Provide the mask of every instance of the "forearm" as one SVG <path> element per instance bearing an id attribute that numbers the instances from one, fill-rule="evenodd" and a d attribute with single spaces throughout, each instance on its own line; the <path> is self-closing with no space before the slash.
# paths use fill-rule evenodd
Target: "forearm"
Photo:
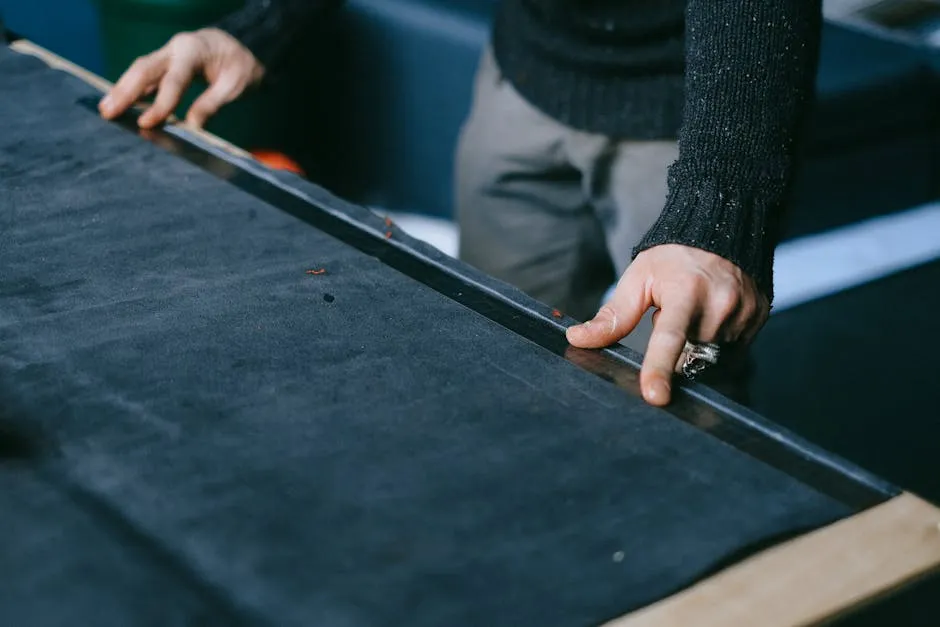
<path id="1" fill-rule="evenodd" d="M 753 276 L 767 296 L 772 297 L 772 258 L 778 235 L 778 223 L 790 188 L 800 130 L 813 96 L 821 23 L 820 0 L 688 0 L 686 34 L 686 92 L 683 124 L 679 137 L 679 159 L 669 172 L 669 192 L 663 214 L 634 253 L 659 244 L 678 243 L 705 249 L 731 261 Z"/>
<path id="2" fill-rule="evenodd" d="M 238 39 L 269 70 L 275 69 L 284 58 L 284 54 L 290 46 L 315 19 L 341 4 L 343 0 L 246 0 L 243 8 L 223 18 L 216 26 Z"/>

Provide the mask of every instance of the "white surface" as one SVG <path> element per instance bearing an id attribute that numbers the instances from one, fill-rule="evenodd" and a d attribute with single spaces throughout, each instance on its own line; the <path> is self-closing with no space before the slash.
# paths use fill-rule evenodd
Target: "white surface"
<path id="1" fill-rule="evenodd" d="M 397 213 L 386 213 L 379 209 L 373 209 L 376 213 L 383 216 L 388 215 L 399 227 L 412 236 L 434 246 L 446 254 L 456 258 L 458 250 L 458 229 L 456 224 L 449 220 L 413 214 Z"/>
<path id="2" fill-rule="evenodd" d="M 782 243 L 777 249 L 775 263 L 775 296 L 774 313 L 863 284 L 935 259 L 940 259 L 940 202 L 869 220 L 826 232 Z M 409 214 L 389 214 L 395 222 L 409 234 L 425 241 L 451 256 L 457 256 L 458 227 L 449 220 Z"/>
<path id="3" fill-rule="evenodd" d="M 940 202 L 902 212 L 880 217 L 830 231 L 782 243 L 777 248 L 775 263 L 775 298 L 774 311 L 778 312 L 888 275 L 935 259 L 940 258 Z"/>

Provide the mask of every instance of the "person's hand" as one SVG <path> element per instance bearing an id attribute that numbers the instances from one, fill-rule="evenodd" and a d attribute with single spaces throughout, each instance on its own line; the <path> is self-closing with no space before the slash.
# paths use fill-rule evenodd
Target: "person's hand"
<path id="1" fill-rule="evenodd" d="M 196 74 L 203 74 L 210 86 L 193 103 L 186 116 L 186 122 L 199 128 L 224 105 L 239 97 L 247 87 L 261 80 L 265 70 L 249 50 L 228 33 L 215 28 L 207 28 L 196 31 L 177 34 L 166 45 L 152 53 L 136 59 L 98 106 L 102 116 L 108 119 L 116 118 L 143 97 L 156 92 L 154 102 L 140 115 L 138 123 L 143 128 L 151 128 L 164 121 L 175 109 Z"/>
<path id="2" fill-rule="evenodd" d="M 654 326 L 640 375 L 640 383 L 644 400 L 655 405 L 665 405 L 671 400 L 671 378 L 680 363 L 686 342 L 749 343 L 766 321 L 770 310 L 768 299 L 757 289 L 755 281 L 734 264 L 710 252 L 682 245 L 661 245 L 646 250 L 638 255 L 621 278 L 610 301 L 602 307 L 592 320 L 569 328 L 566 334 L 570 343 L 579 348 L 600 348 L 614 344 L 630 333 L 650 307 L 655 307 Z"/>

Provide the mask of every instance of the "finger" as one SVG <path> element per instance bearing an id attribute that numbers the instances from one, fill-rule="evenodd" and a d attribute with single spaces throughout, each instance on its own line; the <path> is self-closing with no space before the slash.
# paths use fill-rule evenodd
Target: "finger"
<path id="1" fill-rule="evenodd" d="M 151 128 L 164 121 L 173 111 L 179 103 L 184 92 L 192 80 L 194 73 L 190 64 L 184 63 L 174 63 L 160 81 L 156 98 L 154 102 L 139 118 L 138 123 L 141 128 Z"/>
<path id="2" fill-rule="evenodd" d="M 644 399 L 654 405 L 667 405 L 671 398 L 671 385 L 672 375 L 687 340 L 687 333 L 694 315 L 693 301 L 689 299 L 679 304 L 664 306 L 652 333 L 640 375 L 641 388 Z"/>
<path id="3" fill-rule="evenodd" d="M 768 299 L 759 293 L 756 313 L 746 320 L 741 322 L 743 329 L 739 339 L 743 344 L 747 345 L 751 343 L 767 321 L 769 317 L 770 307 Z"/>
<path id="4" fill-rule="evenodd" d="M 107 119 L 112 119 L 120 115 L 136 102 L 159 82 L 167 67 L 169 56 L 166 50 L 162 49 L 154 53 L 135 60 L 110 91 L 99 103 L 99 112 Z"/>
<path id="5" fill-rule="evenodd" d="M 195 100 L 187 113 L 186 120 L 188 124 L 200 128 L 205 125 L 206 121 L 218 112 L 221 107 L 235 99 L 244 88 L 239 77 L 236 73 L 224 73 L 204 92 Z"/>
<path id="6" fill-rule="evenodd" d="M 683 374 L 683 366 L 686 360 L 687 353 L 685 343 L 683 349 L 676 362 L 674 369 L 674 373 L 679 374 Z M 662 309 L 656 309 L 652 315 L 652 322 L 654 329 L 661 314 Z M 690 338 L 692 335 L 692 329 L 694 326 L 694 319 L 690 325 L 690 329 L 688 335 Z"/>
<path id="7" fill-rule="evenodd" d="M 742 307 L 742 296 L 740 290 L 735 288 L 718 287 L 711 290 L 694 333 L 694 339 L 704 342 L 714 342 L 731 341 L 727 334 L 738 336 L 742 327 L 738 324 L 738 314 Z"/>
<path id="8" fill-rule="evenodd" d="M 673 369 L 673 373 L 678 374 L 683 374 L 684 367 L 687 357 L 688 352 L 686 349 L 686 345 L 684 342 L 682 349 Z"/>
<path id="9" fill-rule="evenodd" d="M 580 325 L 569 327 L 567 331 L 567 339 L 572 345 L 582 348 L 600 348 L 612 345 L 630 333 L 640 321 L 651 304 L 648 290 L 637 274 L 632 274 L 628 271 L 623 277 L 609 302 L 601 307 L 593 319 Z"/>
<path id="10" fill-rule="evenodd" d="M 683 348 L 676 362 L 674 370 L 675 374 L 682 374 L 687 352 L 685 348 L 687 344 L 683 343 Z M 662 309 L 656 309 L 652 315 L 652 323 L 654 328 L 655 328 L 659 319 Z M 692 325 L 690 323 L 690 330 Z"/>

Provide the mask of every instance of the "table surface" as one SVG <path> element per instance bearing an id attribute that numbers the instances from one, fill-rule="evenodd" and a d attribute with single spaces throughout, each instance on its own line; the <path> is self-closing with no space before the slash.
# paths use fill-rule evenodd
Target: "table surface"
<path id="1" fill-rule="evenodd" d="M 58 626 L 82 616 L 95 625 L 240 624 L 310 625 L 597 624 L 651 604 L 762 547 L 852 515 L 862 509 L 708 433 L 708 426 L 650 406 L 581 366 L 597 353 L 562 356 L 517 329 L 539 327 L 562 337 L 559 322 L 522 295 L 443 258 L 368 212 L 341 202 L 305 181 L 258 170 L 251 176 L 218 160 L 201 167 L 96 116 L 83 102 L 94 90 L 34 59 L 0 49 L 0 438 L 0 508 L 11 550 L 0 553 L 0 623 Z M 328 205 L 321 230 L 229 182 L 241 176 L 277 184 L 299 203 Z M 677 405 L 726 418 L 720 399 L 694 388 Z M 468 280 L 446 285 L 416 278 L 407 267 L 441 268 Z M 817 451 L 802 448 L 791 458 L 810 459 L 832 472 L 857 472 Z M 847 480 L 887 499 L 892 490 L 860 474 Z M 768 425 L 751 416 L 752 440 L 768 439 Z M 492 303 L 513 305 L 501 324 Z M 791 447 L 785 433 L 769 439 Z"/>

